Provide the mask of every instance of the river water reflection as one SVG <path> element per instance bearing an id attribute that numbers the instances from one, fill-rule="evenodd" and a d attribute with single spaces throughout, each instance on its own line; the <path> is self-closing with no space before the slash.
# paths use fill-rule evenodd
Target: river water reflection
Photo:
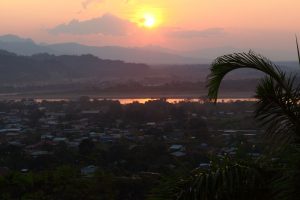
<path id="1" fill-rule="evenodd" d="M 154 100 L 158 100 L 160 99 L 145 98 L 143 99 L 113 99 L 120 101 L 121 104 L 129 104 L 134 102 L 143 103 L 143 104 L 147 102 L 148 101 Z M 178 99 L 170 98 L 165 100 L 170 103 L 188 102 L 196 102 L 203 103 L 206 101 L 203 99 L 198 99 L 194 98 L 190 99 L 182 99 L 184 98 Z M 256 99 L 252 98 L 226 98 L 222 99 L 218 99 L 218 102 L 226 103 L 242 101 L 256 101 Z"/>
<path id="2" fill-rule="evenodd" d="M 161 98 L 110 98 L 95 98 L 98 100 L 113 100 L 118 101 L 122 104 L 128 104 L 136 102 L 139 103 L 143 104 L 149 101 L 158 100 Z M 189 102 L 194 102 L 203 103 L 207 100 L 204 99 L 194 98 L 164 98 L 162 99 L 170 103 Z M 243 101 L 253 102 L 257 100 L 254 98 L 221 98 L 217 100 L 220 103 L 227 103 Z M 35 99 L 36 102 L 49 101 L 49 102 L 68 101 L 73 100 L 71 99 Z"/>

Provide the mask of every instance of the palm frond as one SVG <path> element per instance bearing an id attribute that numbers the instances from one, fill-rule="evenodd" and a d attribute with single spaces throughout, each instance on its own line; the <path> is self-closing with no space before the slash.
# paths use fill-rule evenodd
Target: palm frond
<path id="1" fill-rule="evenodd" d="M 265 196 L 264 196 L 266 188 L 264 183 L 264 179 L 262 173 L 256 168 L 245 165 L 238 163 L 230 163 L 232 164 L 227 164 L 221 167 L 217 167 L 214 169 L 208 170 L 198 169 L 194 170 L 191 176 L 187 179 L 180 182 L 180 186 L 181 190 L 177 193 L 176 200 L 217 200 L 258 199 L 265 199 Z"/>
<path id="2" fill-rule="evenodd" d="M 285 87 L 285 84 L 283 80 L 284 73 L 274 64 L 271 61 L 264 57 L 254 53 L 254 52 L 250 51 L 249 53 L 238 53 L 226 55 L 218 58 L 213 62 L 210 75 L 208 77 L 208 82 L 207 86 L 209 89 L 208 96 L 212 101 L 216 102 L 218 95 L 218 91 L 221 83 L 226 74 L 232 71 L 237 69 L 248 68 L 258 70 L 263 72 L 268 75 L 272 77 L 283 87 Z"/>
<path id="3" fill-rule="evenodd" d="M 296 35 L 296 43 L 298 56 L 299 65 L 300 67 L 300 52 L 299 48 L 298 39 Z"/>
<path id="4" fill-rule="evenodd" d="M 257 87 L 256 93 L 257 93 L 256 97 L 258 100 L 256 113 L 256 117 L 267 129 L 270 136 L 274 138 L 279 135 L 285 135 L 286 142 L 290 141 L 294 136 L 300 137 L 299 133 L 300 127 L 300 110 L 299 103 L 300 99 L 299 86 L 295 87 L 295 76 L 288 76 L 277 66 L 267 59 L 250 51 L 249 53 L 237 53 L 223 56 L 216 59 L 216 61 L 212 64 L 211 73 L 208 77 L 208 82 L 207 86 L 209 89 L 208 96 L 212 101 L 216 102 L 220 85 L 225 75 L 234 70 L 244 68 L 256 69 L 266 74 L 266 77 L 261 81 Z M 280 141 L 285 141 L 281 139 Z"/>
<path id="5" fill-rule="evenodd" d="M 299 89 L 295 88 L 295 76 L 283 77 L 286 82 L 286 86 L 289 92 L 288 93 L 275 81 L 269 76 L 267 76 L 262 80 L 261 80 L 256 90 L 256 96 L 255 96 L 258 100 L 256 108 L 255 117 L 261 124 L 267 128 L 266 135 L 269 139 L 270 137 L 273 141 L 278 140 L 274 144 L 278 145 L 280 143 L 285 144 L 290 142 L 294 140 L 297 136 L 297 130 L 299 127 L 300 122 L 299 119 Z"/>
<path id="6" fill-rule="evenodd" d="M 289 146 L 285 152 L 283 152 L 283 161 L 290 164 L 286 165 L 280 165 L 280 166 L 276 168 L 276 176 L 273 177 L 270 183 L 271 183 L 272 191 L 272 195 L 274 198 L 274 200 L 294 200 L 299 199 L 300 193 L 299 189 L 300 187 L 300 168 L 299 170 L 300 162 L 300 146 L 298 145 L 291 145 L 293 146 Z"/>

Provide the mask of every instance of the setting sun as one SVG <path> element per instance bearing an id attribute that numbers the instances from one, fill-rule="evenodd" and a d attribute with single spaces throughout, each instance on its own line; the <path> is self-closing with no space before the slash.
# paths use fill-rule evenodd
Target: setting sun
<path id="1" fill-rule="evenodd" d="M 148 27 L 146 28 L 151 28 L 155 26 L 156 22 L 156 20 L 154 16 L 149 14 L 145 14 L 143 18 L 143 26 Z"/>
<path id="2" fill-rule="evenodd" d="M 155 28 L 161 25 L 162 23 L 162 17 L 161 10 L 147 7 L 144 7 L 137 9 L 135 14 L 131 21 L 135 22 L 138 26 L 143 27 L 149 29 Z"/>

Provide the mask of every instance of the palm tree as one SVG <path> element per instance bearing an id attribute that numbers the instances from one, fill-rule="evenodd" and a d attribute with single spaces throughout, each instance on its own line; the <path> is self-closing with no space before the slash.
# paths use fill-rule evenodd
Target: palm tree
<path id="1" fill-rule="evenodd" d="M 289 162 L 282 163 L 275 165 L 267 160 L 256 162 L 227 161 L 209 170 L 195 170 L 189 178 L 182 179 L 180 189 L 175 195 L 177 200 L 195 200 L 200 199 L 204 200 L 255 199 L 285 199 L 290 200 L 299 198 L 300 165 L 300 85 L 293 74 L 288 74 L 276 65 L 266 58 L 251 51 L 247 53 L 236 53 L 219 57 L 213 63 L 211 69 L 211 73 L 208 77 L 208 96 L 211 101 L 217 102 L 219 88 L 224 77 L 233 70 L 244 68 L 248 68 L 258 70 L 265 74 L 257 86 L 255 98 L 257 98 L 256 106 L 255 117 L 266 130 L 266 135 L 269 140 L 282 150 L 292 149 L 286 157 L 289 157 Z M 297 37 L 296 40 L 298 56 L 300 66 L 300 55 Z"/>
<path id="2" fill-rule="evenodd" d="M 211 73 L 208 78 L 208 85 L 209 90 L 208 95 L 212 101 L 216 102 L 220 85 L 224 77 L 230 72 L 237 69 L 246 68 L 254 69 L 262 72 L 266 75 L 259 83 L 256 89 L 256 93 L 255 97 L 258 99 L 256 106 L 255 118 L 266 128 L 266 132 L 270 138 L 278 139 L 286 144 L 291 142 L 299 145 L 300 129 L 300 107 L 299 103 L 300 99 L 300 85 L 296 83 L 296 76 L 292 74 L 288 74 L 280 69 L 279 67 L 267 59 L 250 51 L 249 53 L 237 53 L 229 55 L 225 55 L 216 59 L 214 63 L 212 64 Z M 298 41 L 297 43 L 298 55 L 299 53 Z M 299 65 L 300 63 L 300 54 L 299 56 Z"/>
<path id="3" fill-rule="evenodd" d="M 190 177 L 179 182 L 180 192 L 175 193 L 178 200 L 268 200 L 269 188 L 265 186 L 269 183 L 265 178 L 267 174 L 264 170 L 256 165 L 246 162 L 229 160 L 231 159 L 226 158 L 222 161 L 223 163 L 212 166 L 210 170 L 195 169 Z"/>

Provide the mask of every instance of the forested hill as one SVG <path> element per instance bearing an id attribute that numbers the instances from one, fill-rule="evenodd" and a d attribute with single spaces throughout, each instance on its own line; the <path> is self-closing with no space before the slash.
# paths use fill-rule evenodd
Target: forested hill
<path id="1" fill-rule="evenodd" d="M 74 56 L 68 55 L 56 56 L 48 54 L 38 54 L 31 56 L 20 56 L 0 49 L 0 83 L 16 83 L 41 82 L 56 81 L 89 79 L 94 78 L 101 79 L 122 77 L 122 78 L 138 76 L 147 74 L 149 67 L 144 64 L 126 63 L 122 61 L 103 60 L 92 55 L 88 55 Z"/>

